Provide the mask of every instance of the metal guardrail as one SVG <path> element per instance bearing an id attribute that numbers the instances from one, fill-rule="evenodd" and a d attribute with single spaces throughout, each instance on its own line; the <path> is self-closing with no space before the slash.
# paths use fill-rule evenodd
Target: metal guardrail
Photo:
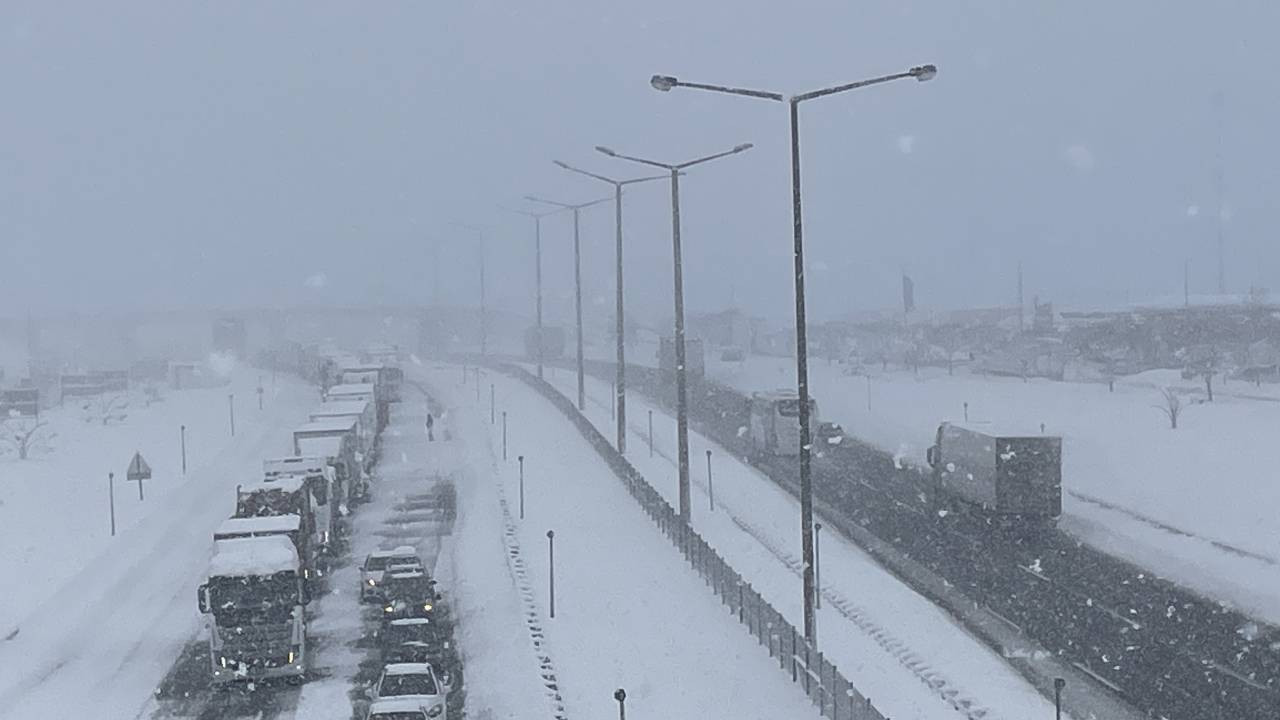
<path id="1" fill-rule="evenodd" d="M 686 559 L 713 592 L 748 631 L 778 662 L 780 669 L 801 685 L 822 716 L 835 720 L 887 720 L 865 697 L 814 647 L 695 531 L 680 519 L 676 511 L 577 409 L 570 400 L 545 381 L 516 365 L 502 364 L 498 369 L 527 384 L 558 408 L 575 426 L 622 482 L 641 507 Z"/>

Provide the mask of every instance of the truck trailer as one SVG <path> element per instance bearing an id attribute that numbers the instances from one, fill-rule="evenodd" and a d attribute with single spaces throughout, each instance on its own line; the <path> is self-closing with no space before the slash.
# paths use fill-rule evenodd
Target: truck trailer
<path id="1" fill-rule="evenodd" d="M 1060 437 L 1003 431 L 977 424 L 967 425 L 945 422 L 938 427 L 935 445 L 928 449 L 927 459 L 932 468 L 935 492 L 944 503 L 956 500 L 978 509 L 987 514 L 1009 518 L 1051 522 L 1061 515 L 1061 455 L 1062 441 Z"/>

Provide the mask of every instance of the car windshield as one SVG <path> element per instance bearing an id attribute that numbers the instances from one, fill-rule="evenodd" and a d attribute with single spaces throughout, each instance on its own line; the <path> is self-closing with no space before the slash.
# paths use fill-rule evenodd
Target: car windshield
<path id="1" fill-rule="evenodd" d="M 433 592 L 433 586 L 429 578 L 423 575 L 407 578 L 393 576 L 385 581 L 385 591 L 389 596 L 407 599 L 429 597 Z"/>
<path id="2" fill-rule="evenodd" d="M 379 687 L 379 697 L 386 697 L 406 695 L 433 695 L 438 693 L 437 687 L 432 677 L 428 674 L 397 674 L 384 676 Z"/>
<path id="3" fill-rule="evenodd" d="M 249 615 L 261 615 L 277 617 L 289 615 L 300 601 L 297 577 L 293 572 L 283 572 L 270 577 L 227 577 L 211 578 L 209 582 L 210 605 L 214 614 L 226 617 Z"/>
<path id="4" fill-rule="evenodd" d="M 427 720 L 427 716 L 424 712 L 418 711 L 379 711 L 369 715 L 369 720 Z"/>
<path id="5" fill-rule="evenodd" d="M 392 559 L 385 556 L 371 556 L 366 559 L 364 567 L 367 570 L 377 571 L 384 570 Z"/>

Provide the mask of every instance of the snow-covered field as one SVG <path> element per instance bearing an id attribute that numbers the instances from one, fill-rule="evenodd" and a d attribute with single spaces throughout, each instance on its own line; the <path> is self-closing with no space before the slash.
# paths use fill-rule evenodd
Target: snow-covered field
<path id="1" fill-rule="evenodd" d="M 1260 618 L 1280 623 L 1280 515 L 1280 487 L 1272 450 L 1280 423 L 1280 404 L 1272 392 L 1234 381 L 1216 389 L 1214 403 L 1199 402 L 1203 387 L 1170 371 L 1157 371 L 1118 380 L 1113 393 L 1104 385 L 974 376 L 958 370 L 954 377 L 939 369 L 870 371 L 871 377 L 845 375 L 843 366 L 819 361 L 810 365 L 811 388 L 823 418 L 840 422 L 847 432 L 897 455 L 906 463 L 921 465 L 940 420 L 963 420 L 967 402 L 969 420 L 1023 428 L 1064 437 L 1064 516 L 1059 526 L 1110 553 L 1126 557 L 1212 597 L 1227 601 Z M 753 356 L 742 364 L 708 360 L 708 374 L 744 392 L 794 386 L 794 363 L 791 359 Z M 1173 386 L 1187 403 L 1176 431 L 1156 406 L 1162 402 L 1160 388 Z"/>
<path id="2" fill-rule="evenodd" d="M 199 625 L 194 590 L 206 569 L 214 527 L 233 510 L 235 484 L 260 475 L 263 457 L 288 453 L 288 431 L 316 401 L 314 389 L 282 375 L 259 412 L 256 401 L 257 372 L 234 371 L 230 387 L 175 392 L 148 408 L 132 402 L 126 419 L 117 425 L 86 424 L 71 410 L 50 413 L 51 426 L 59 430 L 55 451 L 39 460 L 4 460 L 0 472 L 4 503 L 0 508 L 0 546 L 14 551 L 0 554 L 0 573 L 9 580 L 0 596 L 4 609 L 0 647 L 0 714 L 9 717 L 132 717 L 144 705 Z M 136 485 L 120 479 L 134 450 L 141 451 L 153 468 L 154 479 L 146 484 L 144 501 L 138 501 Z M 110 537 L 107 510 L 107 471 L 117 472 L 116 502 L 117 536 Z M 187 424 L 188 474 L 181 477 L 178 425 Z M 227 425 L 227 393 L 236 393 L 236 437 L 230 438 Z"/>
<path id="3" fill-rule="evenodd" d="M 820 575 L 824 601 L 818 616 L 820 647 L 848 678 L 888 716 L 918 718 L 1011 718 L 1052 716 L 1053 707 L 998 656 L 955 624 L 952 618 L 893 577 L 855 545 L 834 533 L 821 535 Z M 769 479 L 696 432 L 690 432 L 692 525 L 794 625 L 801 625 L 800 562 L 797 501 Z M 629 395 L 629 460 L 673 505 L 677 503 L 674 418 L 636 394 Z M 587 417 L 608 437 L 613 438 L 609 384 L 588 377 Z M 570 398 L 577 392 L 575 374 L 558 371 L 547 379 Z M 711 511 L 706 468 L 706 451 L 711 449 L 715 510 Z M 651 458 L 648 451 L 647 414 L 653 412 L 655 452 Z"/>
<path id="4" fill-rule="evenodd" d="M 495 384 L 498 409 L 508 412 L 508 460 L 502 461 L 500 425 L 489 425 L 487 388 L 478 404 L 472 386 L 461 387 L 457 368 L 429 371 L 427 379 L 453 409 L 448 419 L 460 437 L 470 482 L 459 482 L 459 521 L 455 535 L 455 562 L 460 569 L 455 590 L 462 634 L 459 640 L 467 670 L 468 714 L 473 717 L 545 717 L 555 706 L 542 681 L 549 674 L 569 718 L 612 718 L 618 711 L 613 692 L 625 687 L 630 717 L 671 718 L 724 717 L 748 718 L 817 717 L 817 710 L 706 588 L 569 422 L 554 407 L 520 382 L 487 372 L 481 382 Z M 556 618 L 549 617 L 547 530 L 555 530 Z M 525 455 L 526 518 L 518 519 L 518 455 Z M 518 574 L 507 563 L 513 546 L 521 560 Z M 509 517 L 500 510 L 499 497 L 506 499 Z"/>

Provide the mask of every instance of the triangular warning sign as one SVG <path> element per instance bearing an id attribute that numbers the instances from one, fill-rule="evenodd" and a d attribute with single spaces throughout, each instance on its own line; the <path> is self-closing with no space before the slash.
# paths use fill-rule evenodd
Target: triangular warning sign
<path id="1" fill-rule="evenodd" d="M 127 480 L 140 480 L 151 479 L 151 469 L 147 463 L 139 453 L 135 452 L 127 471 Z"/>

